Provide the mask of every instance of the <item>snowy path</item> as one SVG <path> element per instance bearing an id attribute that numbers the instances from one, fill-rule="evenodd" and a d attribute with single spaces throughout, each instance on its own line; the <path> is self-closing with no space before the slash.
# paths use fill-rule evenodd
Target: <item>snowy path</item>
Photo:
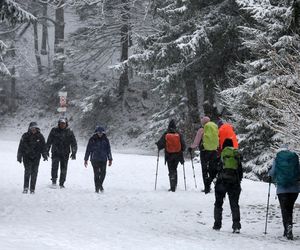
<path id="1" fill-rule="evenodd" d="M 270 222 L 268 226 L 268 234 L 264 236 L 265 208 L 268 188 L 267 184 L 244 180 L 241 201 L 242 230 L 240 235 L 232 235 L 231 230 L 231 216 L 227 198 L 225 202 L 223 217 L 223 227 L 220 232 L 212 231 L 214 194 L 205 195 L 194 188 L 190 162 L 186 162 L 186 171 L 188 191 L 184 191 L 182 168 L 179 166 L 179 185 L 178 192 L 172 193 L 166 192 L 168 186 L 167 171 L 163 164 L 163 158 L 160 159 L 158 185 L 158 190 L 154 192 L 154 186 L 156 158 L 152 156 L 147 156 L 123 154 L 114 154 L 114 160 L 113 167 L 108 168 L 104 194 L 94 194 L 93 177 L 91 166 L 87 170 L 83 166 L 83 148 L 80 148 L 76 161 L 70 161 L 66 185 L 66 189 L 62 190 L 49 188 L 50 180 L 50 161 L 41 163 L 35 195 L 25 195 L 21 193 L 23 182 L 23 166 L 16 162 L 17 142 L 0 140 L 0 167 L 1 171 L 0 180 L 1 189 L 0 210 L 0 250 L 18 249 L 27 250 L 59 250 L 80 249 L 85 250 L 96 249 L 189 249 L 300 249 L 300 237 L 292 242 L 283 241 L 280 212 L 273 187 L 270 202 Z M 300 236 L 300 207 L 298 198 L 295 219 L 294 234 Z M 195 164 L 198 185 L 201 189 L 200 166 Z"/>

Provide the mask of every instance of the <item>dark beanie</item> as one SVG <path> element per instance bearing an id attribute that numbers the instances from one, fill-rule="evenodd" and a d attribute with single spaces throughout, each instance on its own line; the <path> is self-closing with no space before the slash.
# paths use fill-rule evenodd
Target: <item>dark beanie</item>
<path id="1" fill-rule="evenodd" d="M 176 127 L 175 120 L 173 119 L 169 122 L 168 129 L 171 129 L 176 130 Z"/>

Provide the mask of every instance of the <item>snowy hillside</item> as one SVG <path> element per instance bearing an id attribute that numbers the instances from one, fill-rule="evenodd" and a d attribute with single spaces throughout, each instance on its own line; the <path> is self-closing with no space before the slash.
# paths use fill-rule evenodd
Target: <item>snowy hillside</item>
<path id="1" fill-rule="evenodd" d="M 195 190 L 190 161 L 186 163 L 187 191 L 184 191 L 182 172 L 183 167 L 179 166 L 179 187 L 176 193 L 167 192 L 168 186 L 167 170 L 161 156 L 159 164 L 158 187 L 154 192 L 156 160 L 155 156 L 149 156 L 113 153 L 114 160 L 112 168 L 108 168 L 107 178 L 104 184 L 105 193 L 101 194 L 94 193 L 92 168 L 84 169 L 83 160 L 84 147 L 80 148 L 76 161 L 70 161 L 66 185 L 64 190 L 50 188 L 50 161 L 41 163 L 35 195 L 22 195 L 23 175 L 23 166 L 16 161 L 16 154 L 18 142 L 0 139 L 0 166 L 1 170 L 0 181 L 1 188 L 0 211 L 0 250 L 56 250 L 127 249 L 230 249 L 300 249 L 300 204 L 296 202 L 294 233 L 296 239 L 292 241 L 283 240 L 280 210 L 275 195 L 273 186 L 270 201 L 270 220 L 268 226 L 268 235 L 263 235 L 264 229 L 268 184 L 244 180 L 242 184 L 241 205 L 242 230 L 240 235 L 231 233 L 231 215 L 227 198 L 225 202 L 223 217 L 223 228 L 219 232 L 212 230 L 214 197 L 213 193 L 206 195 L 199 190 L 202 186 L 199 164 L 195 164 L 198 188 Z"/>

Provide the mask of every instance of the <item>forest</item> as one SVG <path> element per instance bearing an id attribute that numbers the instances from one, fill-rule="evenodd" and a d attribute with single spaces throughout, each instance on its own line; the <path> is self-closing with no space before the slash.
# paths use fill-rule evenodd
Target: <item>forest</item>
<path id="1" fill-rule="evenodd" d="M 295 0 L 21 0 L 0 0 L 0 128 L 12 122 L 22 130 L 32 119 L 43 121 L 46 130 L 61 116 L 57 110 L 59 105 L 58 92 L 68 92 L 66 114 L 74 131 L 84 140 L 89 136 L 97 124 L 104 124 L 115 148 L 135 148 L 155 152 L 155 142 L 166 128 L 170 118 L 175 119 L 187 143 L 191 143 L 200 124 L 200 117 L 207 115 L 214 121 L 219 118 L 234 125 L 239 141 L 247 177 L 256 180 L 262 180 L 274 157 L 275 150 L 283 143 L 288 143 L 290 148 L 299 153 L 300 87 L 300 0 Z"/>

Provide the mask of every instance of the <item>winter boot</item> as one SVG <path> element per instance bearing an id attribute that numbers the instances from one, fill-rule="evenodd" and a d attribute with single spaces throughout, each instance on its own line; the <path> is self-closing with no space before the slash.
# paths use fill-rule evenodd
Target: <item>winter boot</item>
<path id="1" fill-rule="evenodd" d="M 22 193 L 25 194 L 29 193 L 28 192 L 28 188 L 24 188 Z"/>
<path id="2" fill-rule="evenodd" d="M 30 194 L 34 194 L 36 192 L 34 190 L 30 190 Z"/>
<path id="3" fill-rule="evenodd" d="M 286 235 L 287 239 L 289 240 L 293 240 L 292 225 L 291 224 L 287 226 Z"/>
<path id="4" fill-rule="evenodd" d="M 240 233 L 240 229 L 236 228 L 234 230 L 233 228 L 233 233 L 239 234 Z"/>
<path id="5" fill-rule="evenodd" d="M 221 224 L 222 226 L 221 222 L 214 222 L 213 230 L 219 231 L 221 228 Z"/>
<path id="6" fill-rule="evenodd" d="M 102 194 L 104 191 L 103 185 L 102 187 L 101 185 L 99 189 Z"/>

